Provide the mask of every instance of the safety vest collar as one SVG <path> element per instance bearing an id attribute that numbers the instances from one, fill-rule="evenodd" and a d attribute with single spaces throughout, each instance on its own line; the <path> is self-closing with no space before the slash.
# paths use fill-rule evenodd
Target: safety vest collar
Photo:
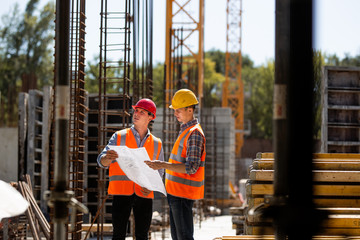
<path id="1" fill-rule="evenodd" d="M 191 128 L 192 127 L 189 127 L 183 131 L 179 136 L 180 140 L 179 141 L 179 145 L 177 149 L 177 153 L 175 154 L 172 152 L 170 155 L 170 159 L 172 159 L 178 162 L 184 163 L 186 162 L 186 158 L 181 156 L 182 151 L 184 147 L 185 139 L 186 141 L 189 132 Z"/>

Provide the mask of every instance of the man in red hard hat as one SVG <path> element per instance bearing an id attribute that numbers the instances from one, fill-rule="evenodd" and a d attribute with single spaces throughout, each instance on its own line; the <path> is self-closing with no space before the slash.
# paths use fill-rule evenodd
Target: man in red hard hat
<path id="1" fill-rule="evenodd" d="M 129 128 L 118 131 L 113 134 L 108 144 L 99 155 L 97 160 L 100 167 L 109 169 L 109 181 L 108 194 L 113 196 L 112 214 L 113 234 L 113 239 L 116 240 L 120 239 L 125 240 L 128 221 L 132 208 L 135 220 L 135 235 L 137 240 L 148 239 L 148 234 L 151 223 L 152 215 L 152 200 L 155 194 L 151 191 L 138 185 L 129 179 L 120 167 L 116 160 L 118 156 L 115 150 L 109 150 L 109 145 L 126 146 L 130 148 L 134 148 L 145 147 L 150 159 L 155 160 L 164 161 L 163 149 L 161 140 L 150 133 L 148 126 L 150 122 L 156 118 L 156 105 L 152 100 L 145 98 L 138 101 L 133 107 L 134 111 L 133 116 L 133 125 Z M 162 178 L 164 173 L 163 169 L 158 171 Z"/>

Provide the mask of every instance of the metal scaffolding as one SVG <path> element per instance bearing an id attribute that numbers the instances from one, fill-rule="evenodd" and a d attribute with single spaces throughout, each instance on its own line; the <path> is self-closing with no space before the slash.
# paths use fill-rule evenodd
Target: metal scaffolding
<path id="1" fill-rule="evenodd" d="M 75 196 L 74 196 L 79 202 L 83 202 L 84 190 L 84 180 L 85 140 L 85 115 L 87 110 L 86 103 L 85 78 L 85 18 L 85 0 L 71 0 L 70 27 L 70 40 L 69 51 L 70 85 L 70 123 L 69 160 L 69 175 L 70 173 L 69 189 L 74 192 Z M 71 239 L 81 239 L 81 234 L 83 218 L 83 212 L 76 212 L 75 229 L 71 233 Z"/>
<path id="2" fill-rule="evenodd" d="M 166 46 L 165 63 L 166 67 L 165 88 L 166 92 L 165 103 L 168 106 L 174 91 L 182 87 L 187 87 L 194 91 L 198 96 L 201 104 L 201 100 L 203 96 L 203 81 L 204 75 L 203 71 L 204 51 L 203 47 L 204 31 L 203 32 L 204 22 L 204 0 L 198 0 L 180 1 L 178 0 L 167 0 L 166 11 Z"/>
<path id="3" fill-rule="evenodd" d="M 244 132 L 244 93 L 243 84 L 241 76 L 242 69 L 241 38 L 242 1 L 243 0 L 227 0 L 227 32 L 226 45 L 225 68 L 225 81 L 223 86 L 222 105 L 224 107 L 230 107 L 232 110 L 232 114 L 235 119 L 236 137 L 236 155 L 240 156 L 243 144 Z"/>
<path id="4" fill-rule="evenodd" d="M 119 130 L 130 127 L 132 120 L 131 116 L 132 110 L 132 104 L 136 103 L 140 98 L 152 98 L 153 89 L 152 74 L 152 11 L 153 5 L 152 0 L 144 0 L 140 1 L 132 0 L 124 0 L 119 5 L 119 1 L 101 0 L 100 27 L 100 51 L 99 74 L 98 115 L 98 143 L 97 141 L 98 154 L 105 147 L 112 134 Z M 103 233 L 103 224 L 111 220 L 110 203 L 106 193 L 108 178 L 106 170 L 99 168 L 97 182 L 98 220 L 98 237 L 102 237 Z"/>
<path id="5" fill-rule="evenodd" d="M 100 153 L 107 143 L 109 139 L 114 132 L 130 126 L 131 120 L 131 104 L 130 89 L 131 85 L 130 74 L 130 55 L 131 27 L 131 0 L 124 1 L 120 4 L 113 1 L 101 0 L 100 27 L 100 52 L 99 75 L 98 115 L 98 153 Z M 105 169 L 99 168 L 98 173 L 98 189 L 97 206 L 100 206 L 98 221 L 98 235 L 102 237 L 103 229 L 103 224 L 110 219 L 111 214 L 108 214 L 107 207 L 111 204 L 106 202 L 107 195 L 106 192 L 108 179 L 107 174 Z"/>

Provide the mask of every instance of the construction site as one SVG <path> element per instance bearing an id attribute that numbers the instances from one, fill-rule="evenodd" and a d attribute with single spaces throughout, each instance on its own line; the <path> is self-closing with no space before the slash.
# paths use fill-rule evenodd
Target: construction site
<path id="1" fill-rule="evenodd" d="M 360 239 L 360 66 L 323 66 L 320 81 L 319 99 L 312 97 L 315 83 L 312 38 L 313 0 L 276 0 L 275 49 L 272 119 L 272 140 L 251 138 L 251 121 L 245 118 L 247 96 L 242 77 L 242 0 L 226 0 L 226 49 L 224 66 L 225 78 L 221 85 L 221 106 L 213 106 L 207 102 L 204 84 L 205 65 L 204 36 L 205 0 L 166 0 L 165 58 L 161 86 L 154 84 L 153 63 L 153 15 L 157 14 L 152 0 L 101 0 L 100 16 L 98 74 L 95 84 L 99 92 L 89 92 L 86 83 L 86 36 L 87 26 L 86 5 L 94 3 L 84 0 L 56 1 L 55 5 L 55 34 L 53 84 L 37 88 L 31 75 L 23 78 L 22 90 L 17 96 L 16 125 L 0 128 L 0 148 L 1 162 L 0 180 L 10 183 L 29 203 L 28 209 L 22 215 L 1 219 L 0 239 L 111 239 L 113 229 L 111 219 L 112 195 L 108 195 L 109 171 L 98 166 L 97 158 L 114 132 L 131 127 L 132 121 L 133 105 L 143 98 L 153 99 L 157 104 L 156 120 L 151 123 L 150 132 L 162 140 L 165 162 L 169 158 L 180 129 L 180 125 L 169 107 L 176 91 L 183 88 L 192 89 L 199 101 L 196 113 L 206 138 L 205 183 L 204 199 L 195 201 L 193 212 L 197 226 L 219 216 L 229 216 L 226 223 L 234 232 L 233 236 L 220 232 L 209 238 L 214 240 L 255 239 L 310 239 L 323 240 Z M 156 191 L 153 203 L 153 218 L 148 239 L 170 239 L 169 206 L 165 196 Z M 319 101 L 321 120 L 319 139 L 314 141 L 314 101 Z M 130 216 L 127 239 L 134 239 L 134 218 Z M 162 99 L 154 98 L 155 93 L 161 93 Z M 5 116 L 4 108 L 0 107 L 0 114 Z"/>

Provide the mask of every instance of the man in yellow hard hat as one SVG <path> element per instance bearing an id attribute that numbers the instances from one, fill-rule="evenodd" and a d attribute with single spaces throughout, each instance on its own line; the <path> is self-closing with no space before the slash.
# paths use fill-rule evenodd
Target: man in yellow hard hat
<path id="1" fill-rule="evenodd" d="M 170 222 L 172 239 L 178 240 L 193 239 L 194 230 L 192 208 L 195 200 L 203 199 L 204 195 L 205 159 L 206 152 L 205 149 L 205 136 L 201 127 L 198 121 L 194 116 L 195 106 L 199 103 L 194 93 L 187 89 L 181 89 L 176 92 L 172 99 L 172 104 L 168 107 L 174 110 L 174 115 L 181 124 L 180 128 L 180 132 L 175 142 L 168 162 L 152 161 L 145 161 L 153 170 L 166 169 L 165 180 L 165 184 L 168 195 L 168 201 L 170 209 Z"/>

